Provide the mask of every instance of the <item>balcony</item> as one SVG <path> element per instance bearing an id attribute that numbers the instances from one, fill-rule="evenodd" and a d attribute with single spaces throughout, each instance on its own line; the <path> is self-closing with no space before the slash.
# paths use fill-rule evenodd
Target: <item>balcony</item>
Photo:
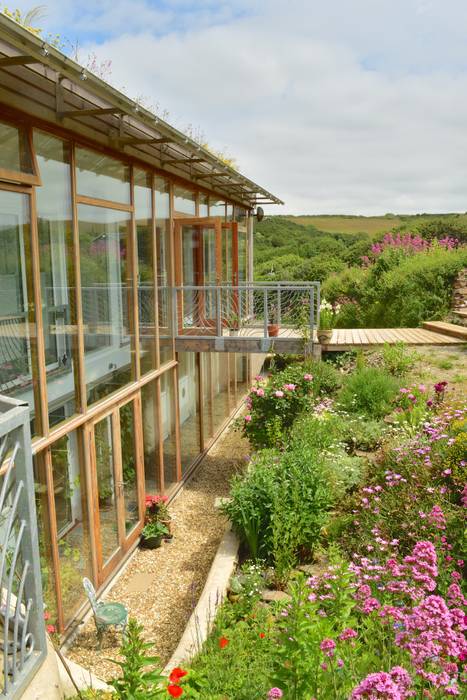
<path id="1" fill-rule="evenodd" d="M 251 353 L 265 353 L 273 351 L 284 353 L 301 353 L 312 350 L 319 319 L 320 291 L 320 282 L 299 282 L 262 283 L 256 282 L 239 285 L 183 286 L 172 288 L 172 309 L 177 351 L 205 351 Z"/>

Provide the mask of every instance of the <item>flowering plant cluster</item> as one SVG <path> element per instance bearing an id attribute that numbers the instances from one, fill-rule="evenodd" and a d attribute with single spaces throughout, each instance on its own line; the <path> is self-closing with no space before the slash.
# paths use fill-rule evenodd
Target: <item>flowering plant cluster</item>
<path id="1" fill-rule="evenodd" d="M 311 404 L 313 395 L 313 375 L 302 368 L 291 367 L 278 374 L 267 382 L 263 377 L 258 376 L 245 401 L 247 413 L 237 424 L 251 443 L 254 448 L 279 447 L 284 444 L 289 431 L 297 417 Z"/>
<path id="2" fill-rule="evenodd" d="M 380 242 L 374 243 L 371 247 L 371 256 L 363 256 L 362 261 L 364 266 L 368 266 L 387 249 L 398 249 L 402 250 L 406 253 L 413 254 L 424 252 L 437 245 L 448 250 L 454 250 L 459 244 L 458 239 L 448 236 L 435 241 L 430 241 L 423 238 L 419 234 L 405 233 L 405 234 L 389 232 L 385 234 L 383 238 Z"/>

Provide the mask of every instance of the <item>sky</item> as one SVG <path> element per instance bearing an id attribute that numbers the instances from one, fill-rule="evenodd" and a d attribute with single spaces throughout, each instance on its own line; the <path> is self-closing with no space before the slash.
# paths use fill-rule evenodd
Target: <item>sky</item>
<path id="1" fill-rule="evenodd" d="M 45 30 L 79 43 L 82 60 L 93 51 L 101 61 L 112 60 L 110 82 L 133 98 L 144 98 L 146 104 L 168 111 L 168 121 L 182 130 L 190 125 L 204 134 L 211 146 L 236 158 L 240 171 L 285 201 L 285 207 L 268 207 L 268 213 L 329 213 L 368 214 L 467 211 L 467 3 L 463 0 L 232 0 L 93 0 L 45 0 L 44 16 L 39 23 Z M 17 0 L 14 6 L 26 11 L 35 5 Z"/>

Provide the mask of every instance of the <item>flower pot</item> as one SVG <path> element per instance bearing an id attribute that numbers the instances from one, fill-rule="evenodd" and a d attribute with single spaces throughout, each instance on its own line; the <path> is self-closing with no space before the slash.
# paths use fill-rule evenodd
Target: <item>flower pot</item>
<path id="1" fill-rule="evenodd" d="M 322 344 L 326 344 L 330 342 L 332 335 L 332 329 L 321 329 L 317 331 L 317 333 L 318 341 Z"/>
<path id="2" fill-rule="evenodd" d="M 268 324 L 267 329 L 268 327 L 268 333 L 269 337 L 277 337 L 279 334 L 280 326 L 277 324 Z"/>
<path id="3" fill-rule="evenodd" d="M 162 535 L 156 536 L 145 538 L 143 535 L 140 542 L 141 548 L 154 549 L 159 548 L 161 544 L 162 540 Z"/>

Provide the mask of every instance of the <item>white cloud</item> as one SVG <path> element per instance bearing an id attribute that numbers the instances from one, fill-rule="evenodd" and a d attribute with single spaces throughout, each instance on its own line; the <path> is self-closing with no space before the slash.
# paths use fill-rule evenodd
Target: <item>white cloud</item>
<path id="1" fill-rule="evenodd" d="M 103 59 L 112 58 L 114 85 L 124 85 L 131 96 L 144 94 L 167 109 L 176 125 L 198 124 L 216 148 L 227 146 L 245 174 L 286 200 L 286 212 L 349 212 L 362 213 L 467 210 L 465 155 L 467 148 L 467 5 L 459 0 L 344 0 L 310 1 L 256 0 L 226 3 L 177 1 L 165 2 L 106 0 L 98 5 L 83 2 L 76 6 L 68 0 L 60 5 L 59 15 L 83 31 L 108 32 L 109 38 L 98 44 L 88 44 Z"/>

